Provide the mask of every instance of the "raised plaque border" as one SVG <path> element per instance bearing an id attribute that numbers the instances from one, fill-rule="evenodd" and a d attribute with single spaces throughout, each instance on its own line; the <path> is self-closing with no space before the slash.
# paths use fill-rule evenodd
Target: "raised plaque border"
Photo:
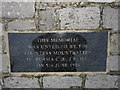
<path id="1" fill-rule="evenodd" d="M 109 49 L 110 45 L 110 37 L 109 39 L 110 35 L 110 31 L 106 30 L 100 31 L 102 30 L 79 30 L 81 31 L 77 30 L 64 30 L 60 31 L 62 30 L 48 31 L 28 31 L 30 30 L 26 31 L 14 31 L 10 30 L 12 31 L 6 31 L 5 34 L 5 40 L 7 44 L 6 47 L 7 54 L 9 67 L 9 74 L 13 75 L 14 76 L 78 76 L 82 74 L 105 74 L 110 72 L 108 65 L 109 67 L 109 61 L 108 57 L 110 56 L 110 47 Z M 9 49 L 9 48 L 8 33 L 64 33 L 65 32 L 72 32 L 70 33 L 77 32 L 108 32 L 108 43 L 107 48 L 108 46 L 107 50 L 107 54 L 106 67 L 106 71 L 102 72 L 11 72 L 10 58 Z"/>

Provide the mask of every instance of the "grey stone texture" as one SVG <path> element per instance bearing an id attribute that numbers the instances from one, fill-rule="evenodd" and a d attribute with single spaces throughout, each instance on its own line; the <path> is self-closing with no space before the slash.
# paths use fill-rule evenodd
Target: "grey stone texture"
<path id="1" fill-rule="evenodd" d="M 3 25 L 1 21 L 0 24 L 0 36 L 2 36 L 4 34 L 2 33 L 4 29 L 3 30 Z"/>
<path id="2" fill-rule="evenodd" d="M 2 17 L 5 18 L 30 18 L 34 16 L 35 12 L 35 8 L 34 7 L 35 3 L 33 2 L 2 2 Z"/>
<path id="3" fill-rule="evenodd" d="M 8 30 L 27 30 L 36 29 L 35 22 L 34 20 L 15 20 L 8 23 Z"/>
<path id="4" fill-rule="evenodd" d="M 38 0 L 0 0 L 2 2 L 29 2 L 27 3 L 32 2 L 36 2 Z"/>
<path id="5" fill-rule="evenodd" d="M 2 90 L 1 84 L 0 86 L 0 90 Z"/>
<path id="6" fill-rule="evenodd" d="M 94 2 L 103 2 L 101 3 L 110 2 L 114 2 L 116 0 L 89 0 L 87 1 Z"/>
<path id="7" fill-rule="evenodd" d="M 103 29 L 104 28 L 110 28 L 114 30 L 119 30 L 118 15 L 119 9 L 116 7 L 104 6 L 103 13 L 103 19 L 101 22 L 100 10 L 101 11 L 99 6 L 102 5 L 108 5 L 110 4 L 105 4 L 91 3 L 93 4 L 88 3 L 84 3 L 84 2 L 89 0 L 84 0 L 70 0 L 68 3 L 68 0 L 37 0 L 36 13 L 35 10 L 35 0 L 29 0 L 31 1 L 25 0 L 16 0 L 18 1 L 12 0 L 3 0 L 7 2 L 3 2 L 2 3 L 2 17 L 0 14 L 0 18 L 3 17 L 4 19 L 4 23 L 3 24 L 0 20 L 0 29 L 4 31 L 7 30 L 35 30 L 33 29 L 40 30 L 44 30 L 42 31 L 49 30 L 55 30 L 59 28 L 61 30 L 68 29 L 72 30 L 77 29 L 75 30 L 82 29 L 96 29 L 100 28 L 100 25 L 103 20 Z M 91 73 L 87 74 L 86 80 L 78 76 L 44 76 L 42 80 L 38 80 L 38 78 L 32 77 L 14 77 L 18 75 L 16 73 L 13 77 L 11 73 L 9 74 L 12 76 L 4 77 L 4 84 L 0 76 L 0 90 L 2 85 L 5 88 L 42 88 L 40 87 L 47 88 L 64 88 L 79 87 L 83 87 L 85 83 L 85 88 L 120 88 L 120 76 L 116 75 L 100 74 Z M 108 67 L 109 71 L 120 71 L 119 64 L 119 58 L 120 56 L 116 56 L 120 54 L 120 52 L 119 33 L 115 32 L 111 33 L 109 38 L 110 40 L 110 47 L 107 47 L 110 49 L 110 53 L 114 55 L 113 57 L 112 55 L 108 57 Z M 5 54 L 6 50 L 6 43 L 4 40 L 4 33 L 0 33 L 0 42 L 2 46 L 0 44 L 0 48 L 2 51 L 0 54 L 0 74 L 6 75 L 6 73 L 9 73 L 9 62 L 7 54 Z M 106 2 L 107 0 L 93 0 L 95 1 L 93 2 Z M 5 27 L 6 25 L 6 29 L 2 28 L 3 27 Z M 21 1 L 27 1 L 26 3 Z M 9 1 L 14 1 L 12 2 L 8 2 Z M 1 53 L 4 53 L 3 56 Z M 108 1 L 112 2 L 112 0 Z M 41 1 L 42 3 L 38 2 Z M 35 75 L 37 75 L 36 72 Z M 89 1 L 94 1 L 90 0 Z M 34 2 L 29 2 L 32 1 Z M 39 16 L 34 16 L 37 15 Z"/>
<path id="8" fill-rule="evenodd" d="M 100 15 L 100 11 L 99 7 L 95 6 L 97 7 L 86 7 L 72 8 L 64 8 L 59 10 L 60 16 L 60 21 L 61 29 L 95 29 L 99 27 Z"/>
<path id="9" fill-rule="evenodd" d="M 0 90 L 2 90 L 3 83 L 2 78 L 0 75 Z"/>
<path id="10" fill-rule="evenodd" d="M 114 2 L 119 2 L 120 0 L 114 0 Z"/>
<path id="11" fill-rule="evenodd" d="M 103 10 L 103 26 L 104 28 L 110 28 L 114 30 L 119 30 L 120 28 L 119 28 L 119 17 L 120 15 L 118 14 L 118 11 L 120 10 L 120 8 L 117 7 L 111 8 L 110 6 L 107 6 L 104 8 L 104 10 Z M 119 15 L 119 16 L 118 15 Z"/>
<path id="12" fill-rule="evenodd" d="M 2 28 L 2 22 L 0 22 L 0 76 L 2 72 L 2 51 L 3 53 L 2 48 L 2 40 L 3 34 L 2 33 L 3 29 Z"/>
<path id="13" fill-rule="evenodd" d="M 3 34 L 4 29 L 3 28 L 3 24 L 1 20 L 0 25 L 0 54 L 2 54 L 3 50 L 2 44 L 4 43 L 2 43 L 4 32 Z"/>
<path id="14" fill-rule="evenodd" d="M 86 88 L 119 88 L 120 78 L 120 76 L 109 75 L 105 74 L 90 74 L 92 75 L 87 75 L 87 77 L 85 85 Z"/>
<path id="15" fill-rule="evenodd" d="M 109 61 L 109 65 L 108 68 L 109 66 L 109 71 L 120 71 L 120 63 L 119 59 L 120 61 L 120 56 L 109 56 L 109 60 L 108 63 Z"/>
<path id="16" fill-rule="evenodd" d="M 2 69 L 2 73 L 9 73 L 9 62 L 7 54 L 2 54 L 2 67 L 1 65 Z"/>
<path id="17" fill-rule="evenodd" d="M 56 25 L 56 20 L 55 11 L 53 10 L 47 10 L 45 11 L 39 11 L 39 23 L 38 23 L 40 31 L 41 30 L 55 30 L 56 28 L 55 29 Z"/>
<path id="18" fill-rule="evenodd" d="M 0 77 L 2 74 L 2 55 L 0 53 Z"/>
<path id="19" fill-rule="evenodd" d="M 4 25 L 5 27 L 5 22 L 1 21 L 0 22 L 0 54 L 6 52 L 6 48 L 5 35 L 4 37 L 5 33 L 5 30 Z"/>
<path id="20" fill-rule="evenodd" d="M 2 36 L 0 38 L 1 39 L 1 43 L 0 46 L 2 47 L 1 51 L 4 55 L 7 51 L 6 48 L 7 44 L 6 43 L 5 38 L 6 37 Z"/>
<path id="21" fill-rule="evenodd" d="M 39 2 L 68 2 L 68 0 L 36 0 Z M 69 0 L 69 2 L 77 2 L 84 1 L 88 1 L 86 0 Z"/>
<path id="22" fill-rule="evenodd" d="M 107 2 L 115 2 L 116 1 L 116 2 L 120 0 L 70 0 L 69 0 L 69 2 L 104 2 L 102 3 Z M 36 1 L 43 2 L 68 2 L 68 1 L 68 0 L 38 0 Z"/>
<path id="23" fill-rule="evenodd" d="M 110 38 L 110 53 L 113 54 L 119 54 L 120 52 L 120 41 L 119 36 L 120 38 L 120 32 L 115 32 L 117 33 L 111 33 Z"/>
<path id="24" fill-rule="evenodd" d="M 0 36 L 0 54 L 2 54 L 2 36 Z"/>
<path id="25" fill-rule="evenodd" d="M 0 22 L 0 36 L 4 35 L 2 33 L 3 30 L 2 27 L 2 25 L 3 27 L 2 22 Z"/>
<path id="26" fill-rule="evenodd" d="M 44 88 L 69 88 L 73 86 L 80 86 L 82 82 L 82 79 L 80 77 L 76 76 L 69 77 L 69 76 L 64 77 L 56 76 L 51 76 L 47 77 L 44 77 L 43 80 L 43 84 Z"/>
<path id="27" fill-rule="evenodd" d="M 9 78 L 4 78 L 4 88 L 39 88 L 39 86 L 38 79 L 36 78 L 32 78 L 18 77 L 7 77 Z"/>

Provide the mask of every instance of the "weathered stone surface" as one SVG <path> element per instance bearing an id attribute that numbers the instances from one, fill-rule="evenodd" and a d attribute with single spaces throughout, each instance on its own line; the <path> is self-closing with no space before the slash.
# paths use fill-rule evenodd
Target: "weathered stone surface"
<path id="1" fill-rule="evenodd" d="M 109 69 L 108 67 L 109 71 L 120 71 L 120 65 L 119 67 L 120 63 L 119 59 L 120 61 L 120 56 L 109 56 L 109 62 L 108 60 L 109 64 Z"/>
<path id="2" fill-rule="evenodd" d="M 35 11 L 34 4 L 36 3 L 32 2 L 3 2 L 2 5 L 2 17 L 5 18 L 29 18 L 34 16 Z"/>
<path id="3" fill-rule="evenodd" d="M 0 19 L 0 36 L 1 38 L 4 34 L 5 36 L 5 28 L 6 22 L 5 21 L 1 21 Z"/>
<path id="4" fill-rule="evenodd" d="M 4 55 L 7 52 L 6 47 L 7 45 L 6 45 L 5 37 L 4 36 L 0 37 L 1 40 L 1 45 L 0 46 L 2 47 L 2 52 Z M 2 46 L 1 46 L 2 45 Z"/>
<path id="5" fill-rule="evenodd" d="M 39 29 L 42 30 L 55 30 L 56 24 L 55 11 L 53 10 L 48 10 L 44 11 L 39 11 L 39 17 L 40 19 L 38 25 L 39 25 Z"/>
<path id="6" fill-rule="evenodd" d="M 3 25 L 1 21 L 0 23 L 0 55 L 2 52 L 2 44 L 3 32 L 2 34 L 3 30 L 2 27 Z"/>
<path id="7" fill-rule="evenodd" d="M 102 3 L 107 2 L 114 2 L 116 0 L 89 0 L 87 1 L 94 2 L 104 2 Z"/>
<path id="8" fill-rule="evenodd" d="M 0 90 L 2 90 L 1 84 L 0 86 Z"/>
<path id="9" fill-rule="evenodd" d="M 5 33 L 4 23 L 1 21 L 0 24 L 0 53 L 2 53 L 6 52 L 6 45 L 4 37 Z"/>
<path id="10" fill-rule="evenodd" d="M 60 9 L 59 14 L 60 12 L 61 29 L 95 29 L 99 27 L 100 15 L 100 11 L 99 7 L 83 7 L 81 8 L 66 8 Z"/>
<path id="11" fill-rule="evenodd" d="M 85 87 L 88 88 L 118 88 L 119 86 L 120 80 L 120 76 L 108 75 L 103 74 L 99 74 L 91 75 L 93 74 L 89 75 L 88 75 L 86 80 Z"/>
<path id="12" fill-rule="evenodd" d="M 34 2 L 38 0 L 36 0 L 1 0 L 1 2 Z"/>
<path id="13" fill-rule="evenodd" d="M 2 54 L 2 36 L 0 36 L 0 54 Z"/>
<path id="14" fill-rule="evenodd" d="M 69 2 L 104 2 L 102 3 L 107 2 L 111 2 L 118 1 L 120 0 L 69 0 Z M 38 0 L 36 1 L 43 2 L 68 2 L 68 0 Z"/>
<path id="15" fill-rule="evenodd" d="M 118 20 L 119 20 L 118 15 L 119 15 L 118 12 L 119 8 L 115 7 L 117 8 L 112 8 L 108 6 L 104 8 L 103 13 L 103 27 L 106 28 L 110 28 L 114 30 L 119 30 L 120 28 L 117 26 L 119 25 Z"/>
<path id="16" fill-rule="evenodd" d="M 0 52 L 0 76 L 2 73 L 2 54 Z"/>
<path id="17" fill-rule="evenodd" d="M 7 54 L 2 54 L 2 66 L 1 65 L 0 67 L 2 67 L 2 74 L 3 73 L 8 73 L 9 71 L 9 66 Z"/>
<path id="18" fill-rule="evenodd" d="M 36 0 L 39 2 L 68 2 L 68 0 Z M 77 2 L 84 1 L 88 1 L 86 0 L 69 0 L 69 2 Z"/>
<path id="19" fill-rule="evenodd" d="M 110 38 L 110 50 L 111 54 L 116 54 L 120 53 L 120 42 L 119 44 L 120 41 L 119 36 L 120 38 L 120 33 L 119 32 L 117 33 L 111 33 Z"/>
<path id="20" fill-rule="evenodd" d="M 0 25 L 0 75 L 2 72 L 2 33 L 1 22 Z M 0 89 L 1 90 L 1 86 Z"/>
<path id="21" fill-rule="evenodd" d="M 0 0 L 0 19 L 2 17 L 2 2 Z M 0 20 L 0 21 L 1 21 L 2 20 Z"/>
<path id="22" fill-rule="evenodd" d="M 44 77 L 43 80 L 43 84 L 44 88 L 69 88 L 73 86 L 80 86 L 82 82 L 82 79 L 79 77 L 75 76 L 71 77 L 66 77 L 68 76 L 65 77 L 54 76 L 50 77 Z"/>
<path id="23" fill-rule="evenodd" d="M 5 84 L 4 88 L 39 88 L 39 86 L 38 79 L 34 78 L 30 78 L 18 77 L 7 77 L 9 78 L 5 78 L 4 81 L 4 86 Z"/>
<path id="24" fill-rule="evenodd" d="M 0 90 L 2 90 L 3 83 L 2 78 L 0 75 Z"/>
<path id="25" fill-rule="evenodd" d="M 1 21 L 0 24 L 0 37 L 4 35 L 3 31 L 4 33 L 3 24 Z"/>
<path id="26" fill-rule="evenodd" d="M 25 30 L 36 29 L 34 20 L 15 20 L 13 21 L 8 23 L 8 30 Z"/>

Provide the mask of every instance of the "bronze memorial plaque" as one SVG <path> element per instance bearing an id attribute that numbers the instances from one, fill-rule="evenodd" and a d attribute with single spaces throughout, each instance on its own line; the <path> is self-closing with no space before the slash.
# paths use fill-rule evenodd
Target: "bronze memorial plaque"
<path id="1" fill-rule="evenodd" d="M 9 48 L 11 72 L 106 72 L 107 52 L 108 36 L 108 32 L 67 32 L 61 33 L 55 32 L 57 33 L 8 33 Z"/>

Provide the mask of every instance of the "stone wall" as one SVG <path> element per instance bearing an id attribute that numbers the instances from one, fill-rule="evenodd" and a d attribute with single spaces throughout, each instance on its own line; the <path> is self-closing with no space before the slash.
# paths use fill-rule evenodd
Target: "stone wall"
<path id="1" fill-rule="evenodd" d="M 2 43 L 0 55 L 1 59 L 0 58 L 1 62 L 0 68 L 2 68 L 0 71 L 1 71 L 0 76 L 1 74 L 0 81 L 0 88 L 74 88 L 78 89 L 89 88 L 120 88 L 120 69 L 119 65 L 120 53 L 120 48 L 119 37 L 120 31 L 119 18 L 120 4 L 119 0 L 113 1 L 115 0 L 106 0 L 106 2 L 103 0 L 96 0 L 94 3 L 94 0 L 61 0 L 38 0 L 36 1 L 32 0 L 31 2 L 27 2 L 20 0 L 22 1 L 13 2 L 3 1 L 0 3 L 1 9 L 0 24 L 1 28 L 0 29 L 2 30 L 0 34 L 0 43 Z M 68 73 L 62 74 L 64 73 L 47 73 L 43 74 L 37 73 L 18 73 L 14 74 L 10 72 L 9 61 L 8 54 L 9 54 L 8 50 L 8 46 L 6 40 L 7 36 L 7 32 L 49 32 L 56 31 L 60 32 L 63 31 L 70 32 L 68 31 L 77 32 L 100 32 L 107 31 L 109 32 L 108 43 L 109 43 L 108 48 L 107 68 L 107 72 L 103 73 L 104 72 L 99 72 L 87 73 L 83 72 L 77 73 L 71 73 L 73 74 Z"/>

